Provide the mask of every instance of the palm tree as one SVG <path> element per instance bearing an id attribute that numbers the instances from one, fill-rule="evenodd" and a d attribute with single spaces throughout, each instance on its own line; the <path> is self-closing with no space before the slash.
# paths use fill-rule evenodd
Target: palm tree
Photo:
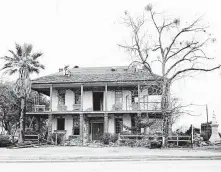
<path id="1" fill-rule="evenodd" d="M 18 44 L 15 44 L 16 51 L 9 50 L 11 56 L 5 56 L 0 59 L 5 59 L 5 63 L 1 70 L 4 70 L 4 73 L 7 74 L 12 75 L 18 73 L 18 78 L 16 82 L 14 90 L 18 98 L 20 98 L 21 102 L 20 123 L 19 143 L 23 142 L 24 140 L 24 132 L 25 128 L 24 121 L 25 114 L 26 100 L 29 95 L 31 91 L 31 85 L 30 74 L 35 73 L 39 73 L 41 69 L 45 69 L 44 65 L 40 64 L 38 60 L 38 58 L 43 55 L 42 54 L 41 52 L 35 53 L 31 52 L 33 48 L 31 44 L 25 44 L 22 46 Z"/>

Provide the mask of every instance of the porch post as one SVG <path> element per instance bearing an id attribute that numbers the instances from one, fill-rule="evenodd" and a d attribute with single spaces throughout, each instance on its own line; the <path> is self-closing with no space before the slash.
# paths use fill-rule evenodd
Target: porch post
<path id="1" fill-rule="evenodd" d="M 83 85 L 81 85 L 81 111 L 80 109 L 81 113 L 83 110 Z M 83 115 L 84 114 L 82 114 L 82 115 Z"/>
<path id="2" fill-rule="evenodd" d="M 47 140 L 50 141 L 51 141 L 52 131 L 52 85 L 50 85 L 50 113 L 48 115 L 48 135 Z"/>
<path id="3" fill-rule="evenodd" d="M 52 113 L 52 89 L 53 89 L 52 85 L 50 85 L 50 110 Z"/>
<path id="4" fill-rule="evenodd" d="M 83 113 L 80 113 L 80 122 L 79 120 L 80 124 L 80 138 L 82 142 L 83 145 L 83 121 L 84 123 L 83 117 Z"/>
<path id="5" fill-rule="evenodd" d="M 140 84 L 138 82 L 138 110 L 140 110 Z"/>
<path id="6" fill-rule="evenodd" d="M 105 111 L 107 111 L 108 110 L 107 105 L 107 83 L 105 86 Z"/>
<path id="7" fill-rule="evenodd" d="M 106 113 L 104 113 L 104 133 L 108 133 L 108 114 Z"/>
<path id="8" fill-rule="evenodd" d="M 49 113 L 48 118 L 48 136 L 47 140 L 50 141 L 51 141 L 52 131 L 52 113 Z"/>

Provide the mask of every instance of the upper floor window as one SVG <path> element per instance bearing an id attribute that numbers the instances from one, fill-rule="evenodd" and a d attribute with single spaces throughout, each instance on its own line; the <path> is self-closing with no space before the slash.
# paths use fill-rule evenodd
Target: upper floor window
<path id="1" fill-rule="evenodd" d="M 159 87 L 161 86 L 155 85 L 150 85 L 152 86 L 148 87 L 148 94 L 151 95 L 161 95 L 162 93 L 162 88 Z"/>
<path id="2" fill-rule="evenodd" d="M 122 91 L 115 91 L 115 103 L 122 103 L 123 99 L 123 96 Z"/>
<path id="3" fill-rule="evenodd" d="M 79 92 L 75 92 L 75 104 L 81 104 L 81 93 Z"/>
<path id="4" fill-rule="evenodd" d="M 131 93 L 131 102 L 134 103 L 138 103 L 138 91 L 137 90 L 133 90 Z"/>
<path id="5" fill-rule="evenodd" d="M 64 90 L 58 90 L 58 105 L 65 105 L 65 95 L 66 91 Z"/>

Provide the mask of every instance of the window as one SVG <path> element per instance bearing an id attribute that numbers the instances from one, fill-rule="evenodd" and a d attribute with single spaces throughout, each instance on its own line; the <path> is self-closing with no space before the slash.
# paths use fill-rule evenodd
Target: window
<path id="1" fill-rule="evenodd" d="M 148 87 L 148 94 L 151 95 L 161 95 L 162 93 L 162 88 L 159 87 L 161 86 L 155 85 L 150 85 L 152 86 Z"/>
<path id="2" fill-rule="evenodd" d="M 138 103 L 138 91 L 136 90 L 134 90 L 131 92 L 132 94 L 131 102 L 134 103 Z"/>
<path id="3" fill-rule="evenodd" d="M 123 98 L 122 91 L 115 91 L 115 102 L 116 104 L 121 103 L 123 102 Z"/>
<path id="4" fill-rule="evenodd" d="M 73 118 L 73 135 L 80 135 L 80 129 L 79 122 L 79 118 Z"/>
<path id="5" fill-rule="evenodd" d="M 76 92 L 75 95 L 75 104 L 81 104 L 81 93 L 80 92 Z"/>
<path id="6" fill-rule="evenodd" d="M 123 122 L 122 118 L 115 118 L 115 131 L 117 134 L 122 132 L 123 126 Z"/>
<path id="7" fill-rule="evenodd" d="M 57 130 L 65 130 L 65 118 L 57 118 Z"/>
<path id="8" fill-rule="evenodd" d="M 63 90 L 58 90 L 58 105 L 65 105 L 65 92 L 67 91 Z"/>

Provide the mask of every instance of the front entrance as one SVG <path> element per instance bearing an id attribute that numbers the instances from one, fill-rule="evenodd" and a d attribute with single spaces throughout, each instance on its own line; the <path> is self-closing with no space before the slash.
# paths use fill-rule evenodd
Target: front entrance
<path id="1" fill-rule="evenodd" d="M 103 135 L 104 131 L 103 126 L 104 128 L 103 123 L 91 123 L 92 138 L 92 140 L 100 140 Z"/>
<path id="2" fill-rule="evenodd" d="M 93 92 L 93 110 L 96 111 L 102 111 L 103 109 L 103 92 Z"/>

